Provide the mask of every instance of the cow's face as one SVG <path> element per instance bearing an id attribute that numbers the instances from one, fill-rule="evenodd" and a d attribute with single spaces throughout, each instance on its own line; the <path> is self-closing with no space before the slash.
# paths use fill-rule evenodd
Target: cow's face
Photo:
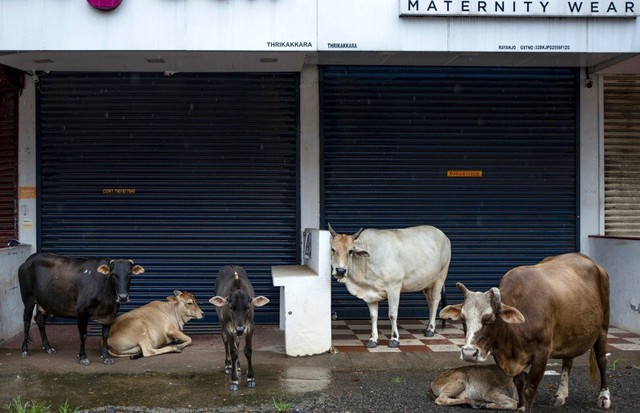
<path id="1" fill-rule="evenodd" d="M 462 320 L 465 336 L 465 343 L 461 349 L 460 359 L 471 362 L 483 362 L 491 355 L 490 340 L 494 337 L 496 325 L 501 322 L 512 323 L 524 323 L 524 316 L 515 308 L 500 302 L 500 290 L 494 287 L 486 292 L 473 292 L 469 290 L 461 283 L 457 283 L 457 287 L 464 292 L 464 300 L 462 304 L 452 305 L 443 308 L 440 313 L 440 317 L 444 319 Z"/>
<path id="2" fill-rule="evenodd" d="M 125 303 L 129 301 L 129 294 L 131 279 L 132 275 L 136 275 L 144 273 L 144 268 L 139 265 L 135 265 L 132 260 L 116 259 L 118 260 L 111 260 L 108 265 L 104 264 L 98 267 L 98 272 L 110 277 L 112 285 L 116 294 L 116 303 Z"/>
<path id="3" fill-rule="evenodd" d="M 213 305 L 222 309 L 222 318 L 221 322 L 224 328 L 227 332 L 241 336 L 247 333 L 253 326 L 253 307 L 260 307 L 268 303 L 270 300 L 263 296 L 252 298 L 244 290 L 238 289 L 233 292 L 229 297 L 225 297 L 217 296 L 213 297 L 208 301 Z"/>
<path id="4" fill-rule="evenodd" d="M 203 319 L 203 313 L 198 304 L 195 298 L 191 293 L 186 291 L 182 292 L 178 290 L 174 290 L 174 296 L 167 297 L 167 301 L 168 300 L 173 303 L 177 306 L 177 312 L 182 319 L 185 323 L 190 320 L 194 318 L 199 319 Z"/>
<path id="5" fill-rule="evenodd" d="M 331 234 L 331 263 L 332 275 L 339 281 L 348 276 L 348 269 L 354 257 L 369 257 L 369 253 L 362 247 L 358 241 L 358 238 L 363 230 L 362 228 L 353 235 L 339 234 L 334 231 L 329 223 L 328 228 Z"/>

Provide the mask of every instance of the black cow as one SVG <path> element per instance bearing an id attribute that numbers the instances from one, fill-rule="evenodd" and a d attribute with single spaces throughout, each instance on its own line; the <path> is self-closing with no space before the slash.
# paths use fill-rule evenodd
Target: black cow
<path id="1" fill-rule="evenodd" d="M 214 305 L 221 325 L 222 338 L 225 345 L 225 374 L 231 374 L 231 380 L 230 391 L 238 391 L 238 372 L 240 368 L 238 357 L 241 336 L 245 336 L 245 344 L 244 353 L 247 359 L 248 366 L 247 371 L 247 387 L 251 388 L 255 387 L 255 379 L 252 364 L 252 338 L 254 327 L 254 307 L 260 307 L 268 303 L 269 299 L 263 296 L 256 297 L 253 288 L 245 270 L 239 266 L 224 266 L 219 270 L 216 280 L 215 296 L 208 301 Z"/>
<path id="2" fill-rule="evenodd" d="M 102 324 L 102 356 L 104 364 L 114 364 L 108 353 L 107 340 L 110 326 L 121 304 L 129 301 L 129 288 L 132 274 L 140 274 L 144 272 L 144 268 L 130 260 L 113 260 L 107 257 L 97 258 L 73 258 L 50 253 L 37 253 L 32 255 L 20 266 L 18 275 L 22 299 L 25 306 L 23 317 L 24 323 L 24 340 L 22 346 L 22 357 L 28 356 L 29 331 L 34 307 L 37 303 L 38 308 L 35 318 L 41 336 L 43 348 L 47 353 L 54 353 L 55 349 L 49 344 L 45 329 L 45 321 L 49 314 L 60 317 L 77 319 L 81 343 L 79 354 L 79 362 L 85 366 L 90 364 L 85 349 L 88 321 L 93 320 Z"/>

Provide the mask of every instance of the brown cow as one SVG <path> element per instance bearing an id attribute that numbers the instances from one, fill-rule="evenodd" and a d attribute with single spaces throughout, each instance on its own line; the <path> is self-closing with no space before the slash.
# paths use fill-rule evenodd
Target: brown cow
<path id="1" fill-rule="evenodd" d="M 611 404 L 606 378 L 606 345 L 609 322 L 609 280 L 607 272 L 585 255 L 573 253 L 547 258 L 535 265 L 518 267 L 511 270 L 502 278 L 499 288 L 493 288 L 486 292 L 472 292 L 459 282 L 456 286 L 465 293 L 463 304 L 446 306 L 439 315 L 445 319 L 462 320 L 466 336 L 465 343 L 461 350 L 461 359 L 472 362 L 483 362 L 490 354 L 506 374 L 512 377 L 518 376 L 530 365 L 530 371 L 518 403 L 528 411 L 532 410 L 539 383 L 543 377 L 548 358 L 563 359 L 561 381 L 555 396 L 554 405 L 559 406 L 564 404 L 568 396 L 568 379 L 574 358 L 591 349 L 591 374 L 594 381 L 596 373 L 594 364 L 596 360 L 600 373 L 600 391 L 598 399 L 598 406 L 607 410 Z"/>
<path id="2" fill-rule="evenodd" d="M 173 352 L 180 352 L 192 342 L 191 338 L 182 332 L 184 325 L 193 318 L 202 319 L 204 314 L 199 307 L 195 298 L 191 293 L 175 290 L 173 296 L 169 296 L 166 302 L 154 301 L 143 306 L 132 310 L 117 317 L 111 326 L 109 338 L 109 353 L 115 357 L 123 357 L 130 356 L 131 358 L 148 357 Z"/>
<path id="3" fill-rule="evenodd" d="M 518 389 L 512 378 L 508 376 L 496 365 L 475 365 L 461 367 L 445 371 L 430 383 L 430 394 L 436 404 L 446 406 L 469 404 L 472 408 L 481 408 L 503 410 L 516 410 L 519 398 Z"/>

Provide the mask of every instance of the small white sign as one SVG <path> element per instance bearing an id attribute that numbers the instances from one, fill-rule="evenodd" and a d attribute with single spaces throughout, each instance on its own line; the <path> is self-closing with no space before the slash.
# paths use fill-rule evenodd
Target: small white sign
<path id="1" fill-rule="evenodd" d="M 563 17 L 586 18 L 636 18 L 640 11 L 640 0 L 399 0 L 400 12 L 401 17 L 437 16 L 442 17 L 464 16 L 469 17 Z"/>

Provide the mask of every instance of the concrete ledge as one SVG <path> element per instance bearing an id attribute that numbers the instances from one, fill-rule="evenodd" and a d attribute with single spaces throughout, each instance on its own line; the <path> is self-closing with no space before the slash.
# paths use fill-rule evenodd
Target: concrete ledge
<path id="1" fill-rule="evenodd" d="M 272 273 L 273 285 L 280 287 L 280 329 L 285 331 L 285 353 L 290 356 L 304 356 L 325 353 L 331 349 L 331 288 L 329 252 L 329 232 L 315 229 L 306 229 L 305 234 L 305 249 L 309 254 L 306 260 L 306 265 L 272 266 Z"/>
<path id="2" fill-rule="evenodd" d="M 589 243 L 590 257 L 600 265 L 608 272 L 610 280 L 610 324 L 636 334 L 640 334 L 640 284 L 638 280 L 638 268 L 640 264 L 640 240 L 628 238 L 602 237 L 589 236 Z"/>
<path id="3" fill-rule="evenodd" d="M 24 307 L 21 297 L 17 274 L 19 266 L 32 254 L 32 248 L 30 245 L 22 245 L 13 247 L 0 248 L 0 343 L 10 339 L 23 330 L 23 320 L 22 322 Z"/>
<path id="4" fill-rule="evenodd" d="M 316 277 L 319 275 L 307 266 L 305 265 L 285 265 L 281 266 L 272 266 L 272 277 L 274 286 L 283 286 L 291 282 L 292 278 L 305 277 Z"/>

